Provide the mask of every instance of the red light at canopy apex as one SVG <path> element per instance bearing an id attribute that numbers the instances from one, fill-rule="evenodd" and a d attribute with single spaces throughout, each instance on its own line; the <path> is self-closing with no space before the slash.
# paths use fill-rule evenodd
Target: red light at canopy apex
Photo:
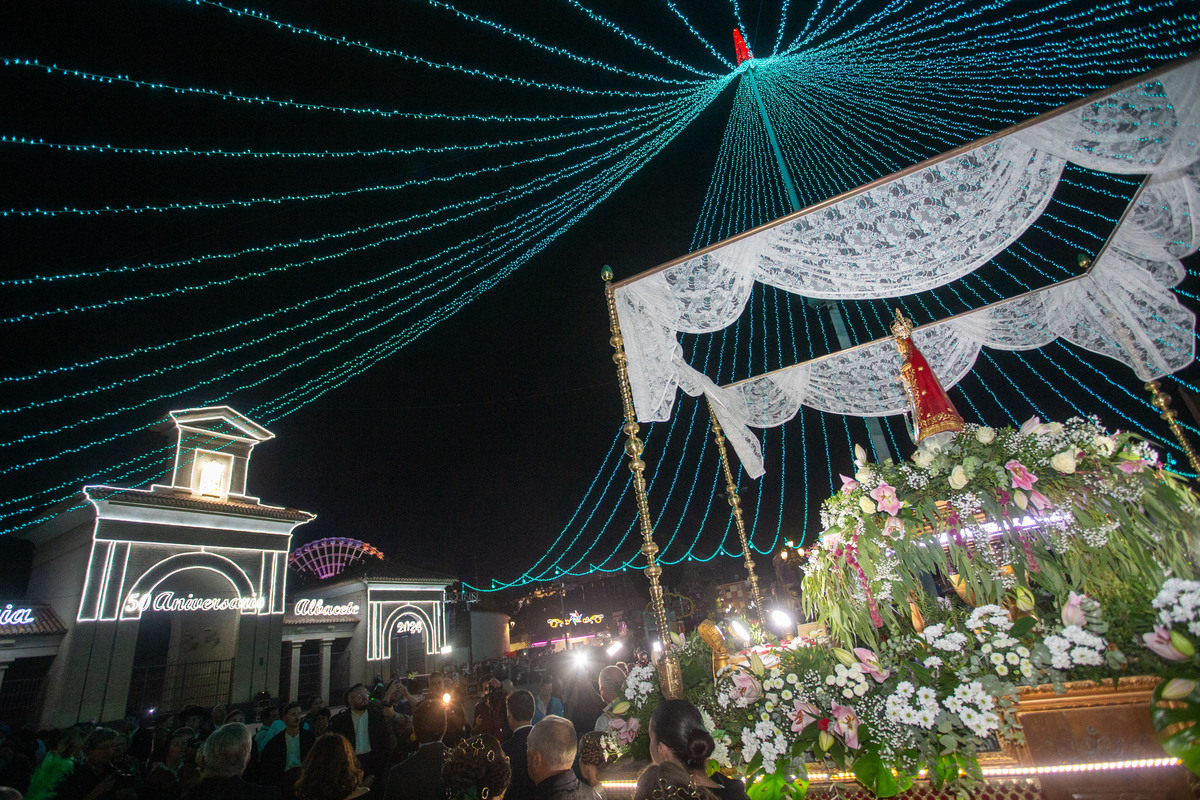
<path id="1" fill-rule="evenodd" d="M 744 61 L 751 60 L 753 56 L 744 40 L 743 36 L 739 30 L 735 28 L 733 34 L 737 64 L 739 67 Z"/>

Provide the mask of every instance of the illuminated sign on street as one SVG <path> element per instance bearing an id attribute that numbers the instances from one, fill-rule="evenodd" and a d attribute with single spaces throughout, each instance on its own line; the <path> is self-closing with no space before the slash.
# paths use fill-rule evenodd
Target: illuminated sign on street
<path id="1" fill-rule="evenodd" d="M 247 597 L 217 598 L 196 597 L 190 593 L 185 597 L 178 597 L 172 592 L 168 591 L 152 595 L 148 593 L 131 593 L 124 604 L 123 613 L 133 615 L 149 610 L 162 611 L 214 611 L 237 610 L 244 612 L 259 612 L 265 607 L 266 597 L 251 594 Z"/>
<path id="2" fill-rule="evenodd" d="M 396 623 L 396 632 L 401 634 L 410 633 L 415 634 L 424 632 L 424 626 L 421 621 L 412 619 L 402 619 Z"/>
<path id="3" fill-rule="evenodd" d="M 352 602 L 340 605 L 326 605 L 323 599 L 300 599 L 295 602 L 294 611 L 295 616 L 357 616 L 360 612 L 360 606 Z"/>
<path id="4" fill-rule="evenodd" d="M 14 608 L 12 604 L 6 604 L 4 608 L 0 610 L 0 625 L 18 625 L 31 624 L 35 622 L 31 608 Z"/>
<path id="5" fill-rule="evenodd" d="M 584 617 L 579 611 L 574 611 L 569 614 L 567 621 L 557 618 L 553 618 L 546 620 L 551 628 L 561 627 L 570 625 L 593 624 L 599 624 L 603 622 L 604 614 L 596 614 Z"/>

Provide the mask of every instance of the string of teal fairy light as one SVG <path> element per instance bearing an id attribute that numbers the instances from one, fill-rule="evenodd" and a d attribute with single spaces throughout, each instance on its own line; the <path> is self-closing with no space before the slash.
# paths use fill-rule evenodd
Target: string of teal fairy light
<path id="1" fill-rule="evenodd" d="M 769 221 L 790 210 L 756 107 L 723 41 L 708 40 L 671 0 L 664 2 L 674 27 L 664 39 L 648 40 L 579 0 L 564 0 L 580 23 L 595 26 L 649 59 L 633 67 L 560 45 L 440 0 L 427 0 L 428 7 L 464 25 L 589 72 L 592 82 L 487 70 L 317 30 L 311 25 L 207 0 L 191 0 L 191 6 L 319 46 L 362 52 L 385 66 L 398 63 L 574 101 L 536 114 L 459 113 L 335 102 L 59 65 L 51 59 L 5 57 L 0 63 L 8 72 L 120 89 L 151 101 L 164 96 L 309 116 L 436 122 L 457 127 L 453 145 L 348 146 L 343 150 L 221 147 L 35 136 L 14 127 L 0 136 L 0 147 L 105 158 L 172 160 L 206 158 L 235 162 L 463 157 L 480 161 L 425 177 L 346 188 L 224 200 L 187 198 L 161 203 L 7 209 L 5 221 L 162 215 L 235 214 L 260 206 L 298 207 L 370 192 L 402 194 L 514 175 L 508 186 L 433 202 L 407 214 L 288 239 L 166 260 L 34 272 L 0 284 L 4 290 L 95 279 L 104 295 L 91 303 L 27 309 L 4 320 L 5 325 L 47 324 L 47 317 L 85 318 L 92 313 L 267 281 L 449 232 L 467 231 L 457 241 L 370 276 L 288 304 L 151 343 L 0 377 L 8 387 L 34 387 L 34 393 L 6 401 L 0 415 L 13 419 L 97 399 L 153 380 L 174 382 L 142 399 L 68 417 L 0 442 L 0 449 L 19 451 L 0 475 L 48 468 L 145 430 L 145 413 L 168 398 L 199 395 L 215 404 L 253 387 L 270 387 L 272 397 L 249 411 L 266 424 L 290 415 L 422 337 L 563 235 L 665 149 L 700 114 L 728 96 L 728 120 L 697 216 L 693 250 Z M 868 15 L 858 3 L 834 3 L 800 15 L 785 1 L 762 40 L 773 47 L 755 66 L 765 104 L 806 205 L 828 197 L 1179 56 L 1196 47 L 1196 17 L 1161 2 L 1082 9 L 1078 3 L 1054 2 L 1020 13 L 958 1 L 931 9 L 899 1 Z M 728 520 L 702 401 L 680 398 L 669 426 L 651 425 L 644 431 L 652 466 L 651 496 L 665 565 L 741 555 Z M 770 554 L 782 538 L 804 539 L 815 533 L 806 509 L 823 495 L 809 486 L 835 486 L 836 454 L 866 439 L 861 421 L 803 409 L 794 424 L 761 435 L 769 471 L 754 487 L 752 548 Z M 1112 376 L 1105 360 L 1058 343 L 1031 355 L 981 355 L 979 368 L 952 393 L 967 417 L 1014 416 L 997 395 L 1021 390 L 1012 370 L 1032 371 L 1057 404 L 1083 411 L 1096 403 L 1178 455 L 1146 399 Z M 722 383 L 829 353 L 833 338 L 823 314 L 774 289 L 756 287 L 744 317 L 727 333 L 682 339 L 694 366 Z M 572 575 L 637 568 L 633 513 L 617 436 L 611 440 L 587 491 L 545 555 L 515 579 L 479 589 L 507 588 Z M 923 323 L 1015 293 L 1025 269 L 1056 280 L 1070 275 L 1065 266 L 1019 244 L 989 272 L 911 299 L 841 303 L 855 344 L 885 333 L 893 304 Z M 23 528 L 91 480 L 142 482 L 161 471 L 169 447 L 99 468 L 90 467 L 0 500 L 0 532 Z M 1111 219 L 1065 201 L 1039 223 L 1039 230 L 1071 250 L 1094 251 Z M 1067 170 L 1065 186 L 1113 197 L 1129 194 L 1135 180 L 1101 181 Z M 125 293 L 108 287 L 113 278 L 180 274 L 168 288 Z M 234 358 L 245 359 L 217 375 L 193 379 L 188 371 Z M 894 450 L 906 437 L 891 417 L 883 426 Z M 74 389 L 35 392 L 45 382 L 70 380 L 82 376 Z M 733 2 L 730 26 L 752 36 Z M 522 127 L 520 134 L 494 134 L 486 124 Z M 199 343 L 212 343 L 201 355 L 172 358 Z M 787 478 L 801 479 L 801 492 L 787 491 Z M 1105 392 L 1080 379 L 1090 375 L 1102 381 Z M 219 270 L 196 281 L 192 269 Z M 91 434 L 108 421 L 124 425 Z"/>
<path id="2" fill-rule="evenodd" d="M 1016 359 L 1037 375 L 1038 379 L 1057 396 L 1078 413 L 1086 413 L 1084 409 L 1074 402 L 1065 394 L 1061 391 L 1055 383 L 1045 378 L 1042 373 L 1031 365 L 1024 355 L 1017 353 Z M 725 181 L 728 169 L 724 159 L 728 156 L 728 146 L 731 141 L 745 141 L 745 137 L 738 137 L 730 136 L 728 130 L 726 137 L 722 144 L 721 154 L 722 158 L 714 172 L 713 182 L 710 186 L 708 200 L 712 199 L 715 186 Z M 1091 238 L 1095 246 L 1104 238 L 1104 233 L 1098 233 L 1094 231 L 1086 230 L 1081 226 L 1068 222 L 1063 222 L 1051 213 L 1047 216 L 1050 222 L 1058 222 L 1067 228 L 1083 234 Z M 991 355 L 985 353 L 984 357 L 988 366 L 994 367 L 994 371 L 1007 383 L 1014 389 L 1020 392 L 1020 388 L 996 362 Z M 1045 349 L 1038 351 L 1037 356 L 1041 359 L 1047 360 L 1060 372 L 1069 378 L 1073 378 L 1070 372 L 1066 371 Z M 731 116 L 730 131 L 738 124 L 747 125 L 747 118 L 754 119 L 744 111 L 739 115 L 739 110 L 735 104 L 735 109 Z M 1082 387 L 1092 397 L 1116 411 L 1115 406 L 1089 387 L 1073 379 L 1072 382 Z M 960 389 L 959 391 L 963 393 L 968 407 L 975 417 L 977 422 L 985 422 L 984 418 L 980 413 L 974 401 L 970 396 Z M 1148 432 L 1145 418 L 1136 422 L 1126 413 L 1118 411 L 1121 417 L 1127 421 L 1131 422 L 1144 433 L 1158 439 Z M 971 280 L 983 284 L 991 295 L 997 298 L 1004 296 L 1001 292 L 979 276 L 972 276 Z M 995 401 L 997 405 L 1001 405 L 994 392 L 990 387 L 986 379 L 981 375 L 977 375 L 976 380 Z M 715 209 L 716 203 L 706 201 L 701 217 L 702 223 L 712 218 L 712 213 Z M 881 318 L 876 304 L 872 304 L 871 312 L 876 321 L 877 326 L 886 330 L 886 325 L 882 320 L 888 318 L 886 314 Z M 876 337 L 880 333 L 866 334 L 866 325 L 863 332 L 855 337 L 855 343 Z M 1062 232 L 1055 232 L 1050 235 L 1079 248 L 1079 242 L 1072 242 L 1065 237 Z M 669 549 L 669 542 L 673 540 L 673 536 L 668 542 L 668 546 L 664 547 L 660 557 L 663 563 L 673 563 L 667 556 Z M 619 565 L 618 569 L 629 568 L 637 563 L 636 557 L 625 560 Z M 742 326 L 752 324 L 753 316 L 747 313 L 738 323 L 739 330 Z M 892 424 L 888 424 L 887 431 L 894 447 L 896 440 Z M 1069 203 L 1062 203 L 1067 207 L 1087 214 L 1092 212 Z M 693 250 L 710 242 L 702 239 L 698 240 L 693 239 Z M 1099 221 L 1110 226 L 1115 223 L 1115 219 L 1101 217 Z M 1046 265 L 1052 268 L 1056 266 L 1059 267 L 1059 279 L 1068 278 L 1069 274 L 1062 274 L 1061 265 Z M 757 186 L 769 185 L 770 181 L 769 176 L 754 176 L 757 177 L 766 177 L 766 180 L 760 180 Z M 1138 403 L 1146 408 L 1150 408 L 1149 403 L 1137 396 Z M 696 558 L 694 551 L 690 550 L 684 555 L 684 558 Z M 738 213 L 746 213 L 746 205 L 737 205 Z M 1105 372 L 1101 371 L 1105 378 L 1110 384 L 1117 385 Z M 949 311 L 944 302 L 938 297 L 939 304 L 945 312 Z M 924 315 L 926 322 L 939 317 L 928 314 Z M 970 132 L 977 135 L 983 133 L 984 129 L 976 128 Z M 672 458 L 671 454 L 664 451 L 661 457 L 665 460 Z M 792 142 L 802 141 L 804 137 L 798 136 L 791 136 Z M 744 102 L 744 94 L 739 87 L 738 98 Z M 574 575 L 579 574 L 568 569 L 562 574 L 567 575 Z M 754 215 L 756 210 L 751 203 L 749 214 Z M 1095 187 L 1087 187 L 1094 190 L 1112 193 L 1104 189 L 1095 189 Z M 979 292 L 971 291 L 978 299 L 982 297 Z M 761 511 L 761 505 L 756 505 L 756 515 Z M 825 195 L 834 193 L 830 189 L 825 188 Z M 1066 346 L 1058 343 L 1058 347 L 1069 350 L 1072 350 Z M 1029 401 L 1031 407 L 1037 411 L 1037 405 Z M 964 281 L 965 285 L 970 289 L 971 281 Z M 753 227 L 742 222 L 741 228 Z M 804 460 L 806 468 L 810 462 L 809 458 Z M 912 309 L 906 309 L 908 314 L 913 315 Z M 782 197 L 776 199 L 781 203 L 785 201 Z M 858 306 L 865 305 L 859 302 L 851 305 Z M 863 312 L 861 308 L 857 308 L 861 317 Z M 1167 447 L 1177 449 L 1171 444 L 1167 443 Z M 769 548 L 758 552 L 771 552 Z M 1015 422 L 1015 418 L 1009 413 L 1010 419 Z M 1131 181 L 1125 181 L 1126 185 L 1132 185 Z M 862 321 L 866 323 L 866 317 L 862 315 Z M 1080 357 L 1072 351 L 1072 353 L 1078 360 Z M 726 230 L 721 232 L 726 235 L 730 232 Z M 675 413 L 682 414 L 682 408 Z M 696 433 L 692 436 L 703 435 L 700 433 Z M 1029 286 L 1024 286 L 1024 290 L 1028 290 Z M 964 304 L 968 307 L 972 307 L 972 304 Z M 951 293 L 956 293 L 951 286 Z M 958 299 L 963 303 L 961 295 Z M 602 567 L 603 571 L 611 571 Z M 1116 182 L 1122 182 L 1119 177 Z M 736 553 L 728 553 L 732 555 L 739 555 Z M 768 437 L 766 432 L 763 439 Z M 803 420 L 804 413 L 800 416 Z M 1094 250 L 1094 246 L 1088 249 Z M 755 302 L 751 299 L 751 305 Z M 1068 186 L 1071 181 L 1067 180 Z M 763 221 L 762 217 L 757 218 Z M 725 222 L 728 224 L 728 217 Z M 901 305 L 905 304 L 901 300 Z M 805 483 L 807 489 L 807 480 Z"/>

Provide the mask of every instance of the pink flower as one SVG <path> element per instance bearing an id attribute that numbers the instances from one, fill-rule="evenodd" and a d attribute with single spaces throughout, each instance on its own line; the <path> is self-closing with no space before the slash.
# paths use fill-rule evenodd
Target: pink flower
<path id="1" fill-rule="evenodd" d="M 852 478 L 839 473 L 839 476 L 842 482 L 842 493 L 849 493 L 858 486 L 858 482 Z"/>
<path id="2" fill-rule="evenodd" d="M 853 652 L 858 659 L 864 673 L 871 675 L 878 683 L 882 683 L 889 677 L 890 672 L 883 669 L 877 655 L 871 650 L 864 648 L 855 648 Z"/>
<path id="3" fill-rule="evenodd" d="M 1015 459 L 1009 461 L 1005 464 L 1005 468 L 1012 474 L 1012 487 L 1022 489 L 1029 491 L 1033 490 L 1031 485 L 1039 479 L 1028 471 L 1025 466 Z"/>
<path id="4" fill-rule="evenodd" d="M 753 702 L 759 699 L 762 694 L 762 689 L 761 684 L 752 673 L 739 670 L 733 674 L 732 679 L 735 689 L 735 696 L 743 699 L 748 702 Z"/>
<path id="5" fill-rule="evenodd" d="M 833 718 L 836 722 L 833 732 L 841 736 L 847 747 L 852 750 L 860 749 L 857 732 L 859 721 L 853 708 L 846 706 L 842 706 L 835 701 L 832 705 Z"/>
<path id="6" fill-rule="evenodd" d="M 1077 626 L 1081 628 L 1086 627 L 1086 616 L 1082 608 L 1082 602 L 1085 595 L 1080 595 L 1070 591 L 1068 602 L 1064 605 L 1061 615 L 1064 626 Z"/>
<path id="7" fill-rule="evenodd" d="M 1019 434 L 1022 436 L 1027 436 L 1037 432 L 1042 428 L 1042 423 L 1039 416 L 1035 415 L 1020 426 Z"/>
<path id="8" fill-rule="evenodd" d="M 820 712 L 814 705 L 796 700 L 794 703 L 794 712 L 791 716 L 792 723 L 791 730 L 798 733 L 801 732 L 811 724 L 821 719 Z"/>
<path id="9" fill-rule="evenodd" d="M 1164 660 L 1177 662 L 1186 661 L 1190 658 L 1176 648 L 1171 641 L 1170 631 L 1166 628 L 1160 626 L 1156 626 L 1153 633 L 1149 633 L 1142 635 L 1146 646 Z"/>
<path id="10" fill-rule="evenodd" d="M 904 530 L 904 523 L 899 517 L 891 516 L 886 521 L 882 529 L 882 535 L 892 538 L 901 538 Z"/>
<path id="11" fill-rule="evenodd" d="M 877 501 L 879 509 L 893 516 L 900 510 L 901 506 L 894 488 L 885 482 L 881 482 L 870 494 L 873 499 Z"/>
<path id="12" fill-rule="evenodd" d="M 617 717 L 609 720 L 609 724 L 610 730 L 616 732 L 619 743 L 623 745 L 627 745 L 633 742 L 637 737 L 640 727 L 640 720 L 635 717 L 627 719 Z"/>
<path id="13" fill-rule="evenodd" d="M 1141 459 L 1135 460 L 1123 460 L 1118 464 L 1118 468 L 1127 474 L 1133 474 L 1142 472 L 1148 465 L 1145 461 Z"/>
<path id="14" fill-rule="evenodd" d="M 1053 507 L 1053 505 L 1045 495 L 1036 490 L 1032 490 L 1029 497 L 1030 501 L 1039 512 Z"/>

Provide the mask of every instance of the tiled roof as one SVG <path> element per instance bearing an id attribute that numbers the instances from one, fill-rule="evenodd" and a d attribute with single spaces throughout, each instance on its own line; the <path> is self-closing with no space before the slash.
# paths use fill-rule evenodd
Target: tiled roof
<path id="1" fill-rule="evenodd" d="M 34 622 L 26 624 L 14 624 L 0 625 L 0 637 L 12 636 L 65 634 L 67 630 L 64 624 L 55 612 L 52 606 L 44 604 L 24 606 L 18 603 L 12 603 L 17 607 L 31 607 Z M 7 603 L 0 606 L 1 610 Z"/>
<path id="2" fill-rule="evenodd" d="M 298 616 L 290 612 L 284 614 L 283 625 L 290 625 L 328 624 L 339 623 L 356 623 L 362 620 L 357 616 L 312 616 L 308 615 L 302 616 Z"/>
<path id="3" fill-rule="evenodd" d="M 306 521 L 316 518 L 313 514 L 295 509 L 266 506 L 257 503 L 196 497 L 187 492 L 163 491 L 118 490 L 108 497 L 112 502 L 191 509 L 205 511 L 252 515 L 256 517 L 292 521 Z"/>

